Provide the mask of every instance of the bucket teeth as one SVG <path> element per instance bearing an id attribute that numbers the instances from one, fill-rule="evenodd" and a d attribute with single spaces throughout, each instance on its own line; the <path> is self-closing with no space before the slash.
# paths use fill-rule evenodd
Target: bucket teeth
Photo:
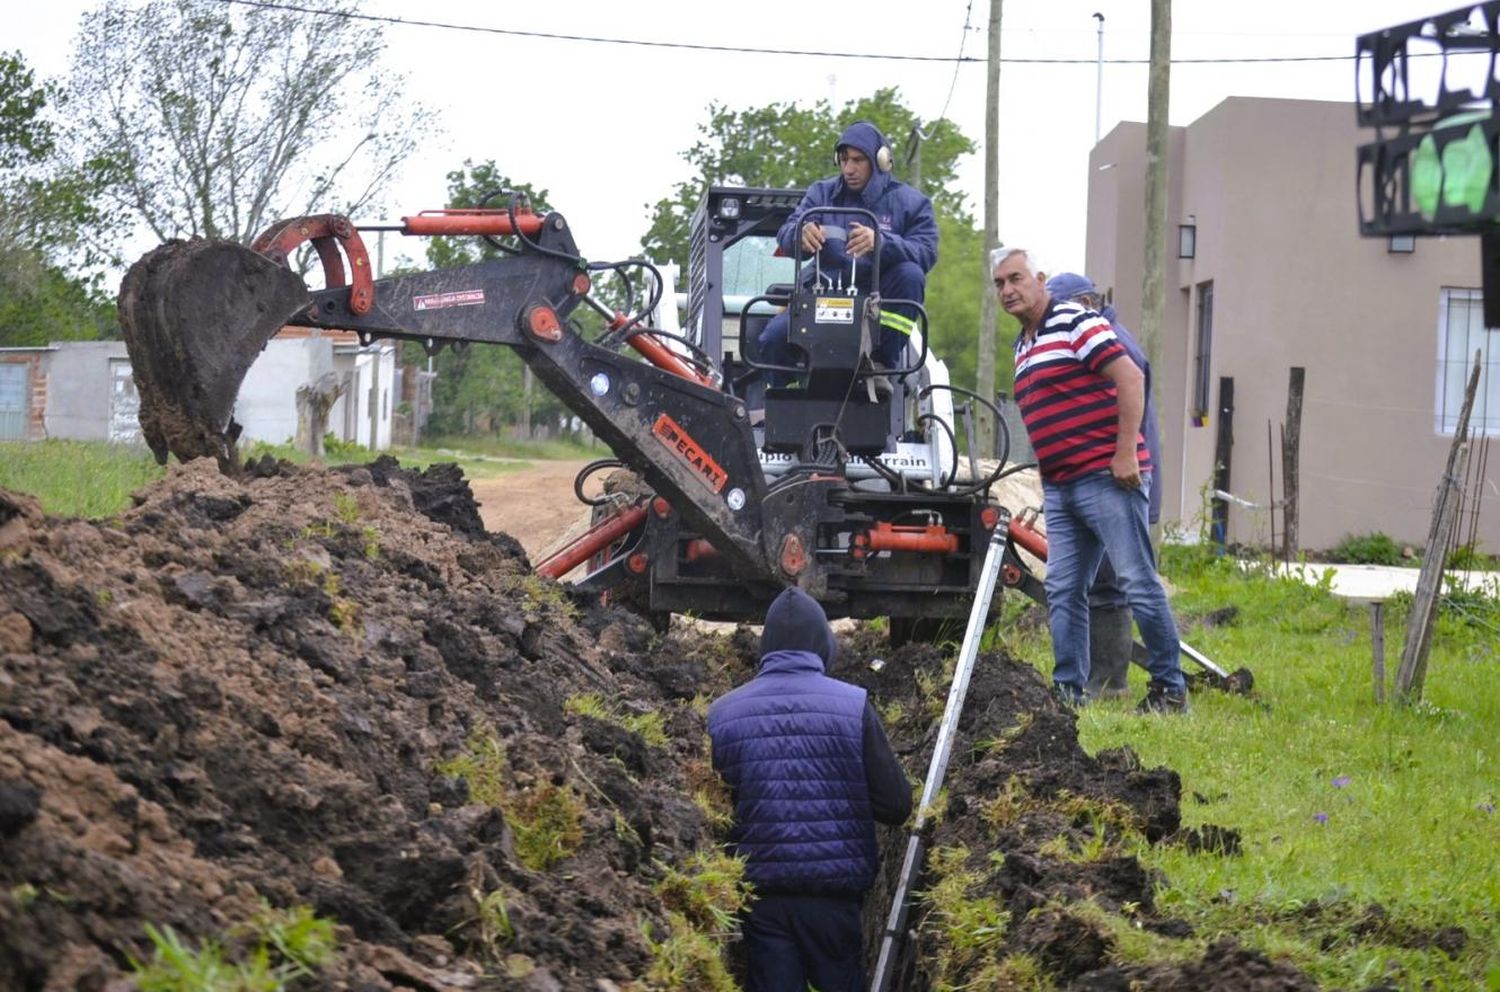
<path id="1" fill-rule="evenodd" d="M 225 471 L 234 471 L 239 427 L 231 417 L 242 380 L 267 342 L 310 301 L 302 279 L 285 267 L 234 242 L 198 240 L 166 242 L 136 262 L 123 279 L 118 302 L 120 320 L 140 400 L 140 422 L 145 439 L 159 462 L 165 463 L 170 452 L 183 461 L 211 455 Z"/>

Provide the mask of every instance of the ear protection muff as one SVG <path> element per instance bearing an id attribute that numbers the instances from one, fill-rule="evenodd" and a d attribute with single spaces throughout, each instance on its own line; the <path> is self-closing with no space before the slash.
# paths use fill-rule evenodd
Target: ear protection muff
<path id="1" fill-rule="evenodd" d="M 876 134 L 881 136 L 881 143 L 877 149 L 874 161 L 876 169 L 882 173 L 890 173 L 893 163 L 893 157 L 890 149 L 878 127 L 869 121 L 856 121 L 855 123 L 862 123 L 867 124 L 876 131 Z M 837 147 L 834 156 L 834 168 L 840 168 L 842 164 Z"/>

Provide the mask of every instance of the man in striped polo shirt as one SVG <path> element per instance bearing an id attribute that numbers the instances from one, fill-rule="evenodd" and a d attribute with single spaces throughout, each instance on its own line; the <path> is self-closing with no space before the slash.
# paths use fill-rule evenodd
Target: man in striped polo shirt
<path id="1" fill-rule="evenodd" d="M 1082 703 L 1089 674 L 1089 616 L 1087 591 L 1106 552 L 1113 564 L 1148 652 L 1149 687 L 1138 709 L 1144 712 L 1182 712 L 1187 704 L 1176 625 L 1156 570 L 1147 517 L 1153 466 L 1141 430 L 1145 402 L 1144 377 L 1103 317 L 1077 303 L 1052 299 L 1045 278 L 1025 249 L 1001 248 L 992 253 L 989 264 L 1002 306 L 1023 325 L 1015 346 L 1015 396 L 1040 466 L 1049 553 L 1045 581 L 1054 654 L 1054 686 L 1060 700 L 1070 706 Z"/>

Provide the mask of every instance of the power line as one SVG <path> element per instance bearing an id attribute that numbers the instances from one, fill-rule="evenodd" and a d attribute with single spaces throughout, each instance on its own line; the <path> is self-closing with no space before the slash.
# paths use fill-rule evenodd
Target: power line
<path id="1" fill-rule="evenodd" d="M 955 61 L 955 68 L 945 102 L 938 116 L 938 120 L 944 119 L 954 94 L 965 47 L 970 30 L 973 0 L 969 0 L 966 10 L 965 19 L 958 55 Z"/>
<path id="2" fill-rule="evenodd" d="M 948 56 L 768 48 L 661 41 L 521 30 L 447 22 L 412 19 L 345 11 L 330 11 L 270 0 L 218 0 L 222 4 L 396 25 L 549 40 L 710 52 L 895 61 L 967 64 L 983 63 L 987 60 L 969 56 Z M 1256 57 L 1173 58 L 1172 65 L 1308 63 L 1354 61 L 1355 55 Z M 1001 64 L 1024 65 L 1095 65 L 1099 60 L 1092 58 L 1042 58 L 1004 57 Z M 1148 65 L 1149 59 L 1114 58 L 1104 60 L 1106 65 Z"/>

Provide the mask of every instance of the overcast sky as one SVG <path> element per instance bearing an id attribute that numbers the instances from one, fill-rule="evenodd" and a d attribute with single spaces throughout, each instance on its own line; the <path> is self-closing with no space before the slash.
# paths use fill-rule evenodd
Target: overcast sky
<path id="1" fill-rule="evenodd" d="M 389 64 L 408 75 L 407 92 L 435 111 L 440 135 L 409 162 L 390 199 L 388 217 L 443 205 L 446 172 L 468 159 L 494 159 L 502 172 L 550 191 L 551 203 L 568 216 L 583 254 L 597 260 L 634 255 L 647 225 L 647 208 L 691 172 L 679 153 L 693 143 L 710 100 L 738 109 L 779 101 L 847 101 L 893 84 L 922 118 L 950 117 L 978 144 L 984 137 L 985 66 L 982 61 L 954 65 L 956 55 L 984 58 L 989 0 L 877 0 L 863 4 L 817 0 L 760 0 L 734 4 L 711 0 L 570 0 L 550 3 L 465 0 L 363 0 L 361 12 L 495 29 L 746 48 L 840 51 L 850 58 L 690 50 L 550 39 L 409 25 L 388 25 Z M 999 190 L 1001 240 L 1034 248 L 1054 271 L 1082 266 L 1088 153 L 1095 137 L 1098 12 L 1104 15 L 1102 134 L 1122 120 L 1145 121 L 1148 72 L 1143 64 L 1109 64 L 1107 59 L 1146 59 L 1149 54 L 1149 0 L 1009 0 L 1004 6 L 1000 117 L 1002 157 Z M 1356 35 L 1453 8 L 1452 0 L 1259 0 L 1255 4 L 1207 0 L 1175 0 L 1173 12 L 1173 59 L 1229 59 L 1352 55 Z M 1354 65 L 1349 59 L 1327 62 L 1178 64 L 1171 78 L 1171 123 L 1188 124 L 1230 95 L 1353 101 Z M 8 4 L 0 50 L 19 50 L 41 75 L 65 74 L 79 18 L 96 0 L 48 0 L 44 3 Z M 976 216 L 983 218 L 983 152 L 964 163 L 960 181 Z M 1080 59 L 1077 65 L 1038 65 L 1007 61 L 1031 58 Z M 927 55 L 944 61 L 894 61 L 879 55 Z M 1355 151 L 1350 148 L 1350 187 L 1353 194 Z"/>

